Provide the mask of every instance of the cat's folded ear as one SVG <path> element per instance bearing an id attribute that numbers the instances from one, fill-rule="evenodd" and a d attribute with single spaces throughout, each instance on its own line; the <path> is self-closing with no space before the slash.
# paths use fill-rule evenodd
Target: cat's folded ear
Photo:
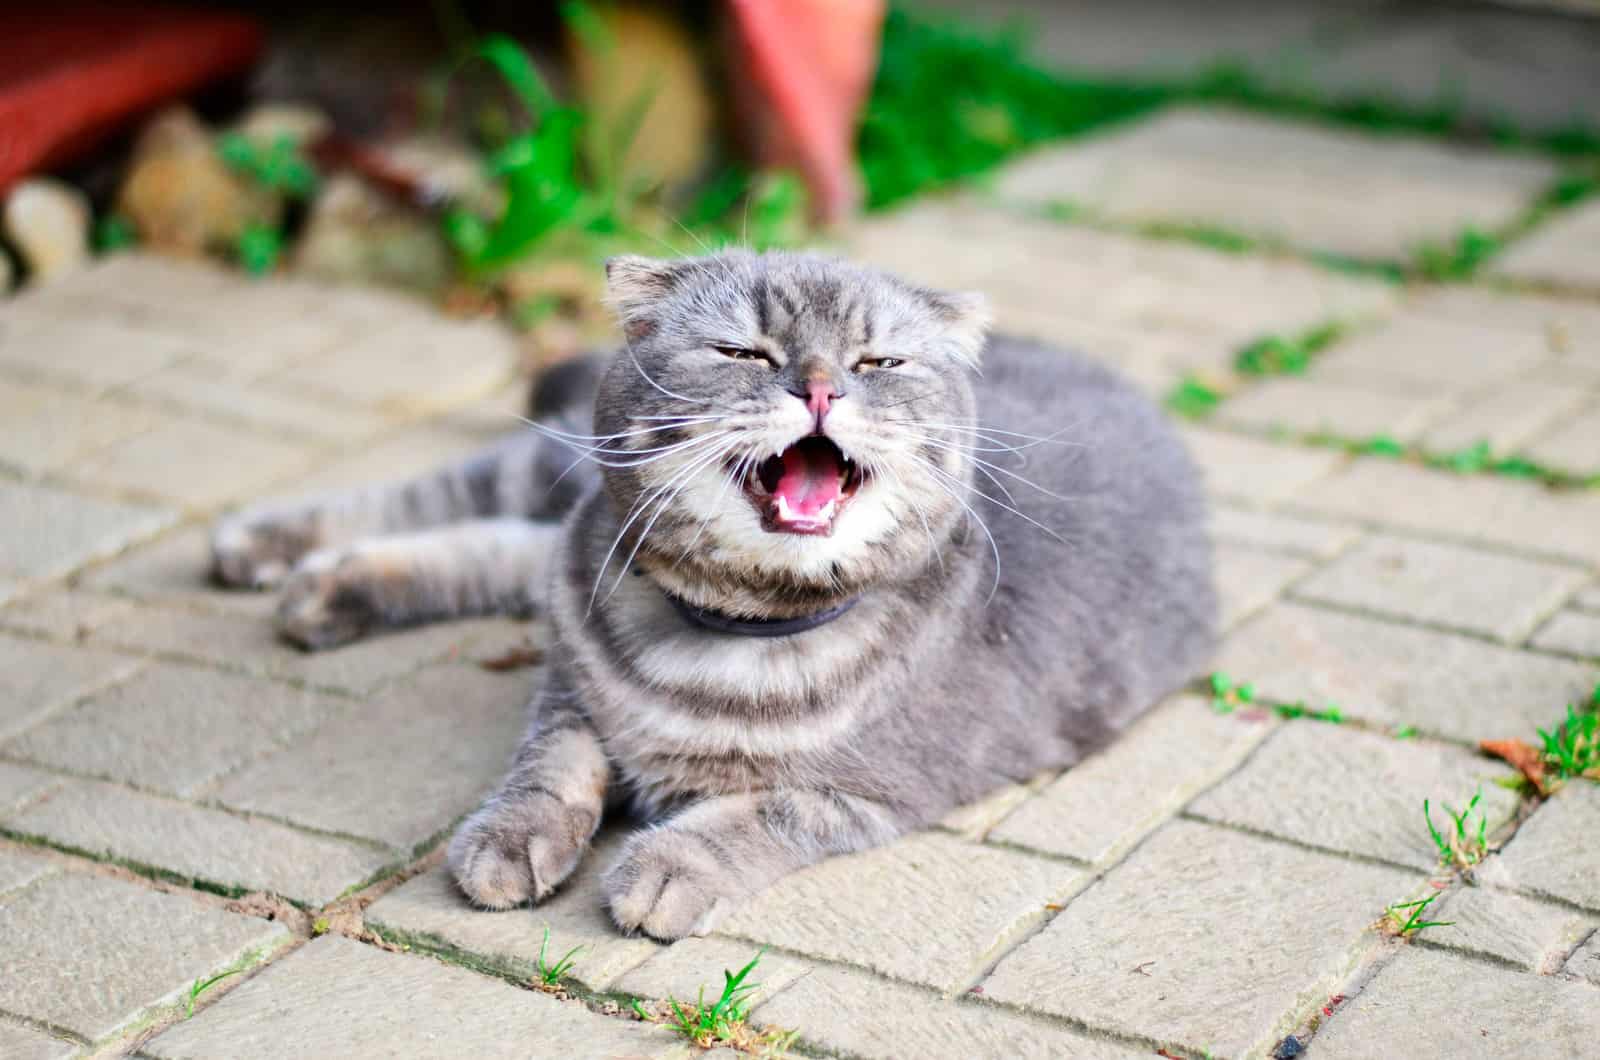
<path id="1" fill-rule="evenodd" d="M 671 292 L 683 274 L 684 262 L 656 259 L 633 255 L 620 255 L 606 260 L 607 300 L 615 313 L 626 337 L 631 341 L 644 337 L 654 329 L 654 308 L 661 299 Z"/>
<path id="2" fill-rule="evenodd" d="M 956 354 L 961 360 L 975 368 L 979 366 L 992 322 L 992 314 L 986 296 L 978 292 L 940 292 L 928 291 L 925 296 L 943 326 Z"/>

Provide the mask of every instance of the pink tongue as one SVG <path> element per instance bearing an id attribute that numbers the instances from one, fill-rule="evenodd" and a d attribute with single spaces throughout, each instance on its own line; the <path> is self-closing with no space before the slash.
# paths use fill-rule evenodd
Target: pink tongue
<path id="1" fill-rule="evenodd" d="M 799 515 L 812 516 L 840 495 L 840 469 L 832 454 L 823 448 L 797 445 L 784 452 L 782 456 L 784 470 L 774 492 L 775 497 L 785 497 L 790 511 Z"/>

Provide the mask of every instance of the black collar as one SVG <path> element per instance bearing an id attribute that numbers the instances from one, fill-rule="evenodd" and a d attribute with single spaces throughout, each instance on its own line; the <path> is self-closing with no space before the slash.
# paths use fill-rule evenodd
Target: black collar
<path id="1" fill-rule="evenodd" d="M 717 633 L 768 638 L 792 635 L 815 629 L 840 617 L 852 608 L 861 598 L 854 597 L 828 608 L 806 615 L 782 619 L 745 619 L 711 609 L 697 607 L 670 593 L 663 592 L 664 596 L 681 615 L 692 624 Z"/>

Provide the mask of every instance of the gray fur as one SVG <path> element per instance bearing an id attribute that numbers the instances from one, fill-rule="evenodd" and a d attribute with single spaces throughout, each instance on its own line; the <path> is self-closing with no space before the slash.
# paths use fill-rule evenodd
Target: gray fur
<path id="1" fill-rule="evenodd" d="M 879 844 L 1007 781 L 1075 762 L 1202 668 L 1214 644 L 1216 604 L 1198 473 L 1157 408 L 1101 367 L 1053 349 L 986 334 L 981 298 L 931 292 L 870 269 L 809 255 L 733 253 L 676 263 L 621 258 L 607 272 L 627 342 L 600 377 L 590 445 L 605 467 L 554 480 L 569 465 L 590 375 L 574 371 L 564 399 L 536 407 L 569 425 L 516 439 L 475 462 L 359 496 L 249 513 L 219 527 L 214 542 L 218 575 L 237 584 L 264 581 L 296 561 L 281 616 L 286 634 L 312 648 L 334 644 L 379 625 L 514 607 L 547 608 L 559 641 L 509 777 L 451 841 L 448 861 L 466 895 L 487 908 L 541 900 L 578 864 L 606 804 L 625 800 L 648 819 L 604 877 L 611 913 L 621 928 L 667 939 L 710 930 L 726 911 L 784 874 L 823 857 Z M 839 392 L 826 432 L 871 475 L 826 538 L 767 534 L 729 474 L 792 444 L 813 426 L 795 387 L 825 376 Z M 858 605 L 829 625 L 771 640 L 714 633 L 686 622 L 662 590 L 700 606 L 753 618 L 799 616 L 859 595 Z M 466 526 L 363 543 L 363 534 L 406 532 L 487 516 L 527 520 L 528 533 Z M 761 350 L 771 361 L 729 359 L 717 346 Z M 855 368 L 861 359 L 894 356 L 902 366 Z M 559 532 L 535 522 L 566 512 Z"/>

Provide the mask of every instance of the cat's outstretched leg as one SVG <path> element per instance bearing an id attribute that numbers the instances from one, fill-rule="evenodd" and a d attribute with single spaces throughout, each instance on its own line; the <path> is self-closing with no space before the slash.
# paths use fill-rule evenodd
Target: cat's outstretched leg
<path id="1" fill-rule="evenodd" d="M 530 728 L 518 750 L 511 771 L 496 792 L 459 827 L 448 848 L 447 861 L 460 888 L 476 905 L 503 910 L 528 901 L 542 901 L 575 869 L 600 823 L 611 770 L 598 736 L 558 673 L 551 673 L 550 682 L 534 701 Z"/>
<path id="2" fill-rule="evenodd" d="M 903 830 L 891 808 L 879 802 L 831 791 L 776 790 L 710 798 L 691 805 L 668 819 L 631 837 L 614 865 L 606 873 L 603 886 L 614 921 L 625 931 L 640 931 L 663 942 L 712 930 L 733 908 L 788 873 L 829 856 L 868 848 L 890 841 Z"/>
<path id="3" fill-rule="evenodd" d="M 594 478 L 592 466 L 575 466 L 583 451 L 527 431 L 465 460 L 412 479 L 347 492 L 254 506 L 219 520 L 211 538 L 213 575 L 225 585 L 263 588 L 280 584 L 306 554 L 371 538 L 440 527 L 469 520 L 511 517 L 558 520 Z"/>
<path id="4" fill-rule="evenodd" d="M 285 586 L 278 610 L 278 626 L 284 636 L 311 651 L 334 647 L 377 629 L 475 615 L 533 612 L 540 603 L 558 546 L 560 525 L 520 519 L 494 519 L 469 522 L 422 532 L 364 539 L 346 546 L 315 551 L 301 558 Z"/>

